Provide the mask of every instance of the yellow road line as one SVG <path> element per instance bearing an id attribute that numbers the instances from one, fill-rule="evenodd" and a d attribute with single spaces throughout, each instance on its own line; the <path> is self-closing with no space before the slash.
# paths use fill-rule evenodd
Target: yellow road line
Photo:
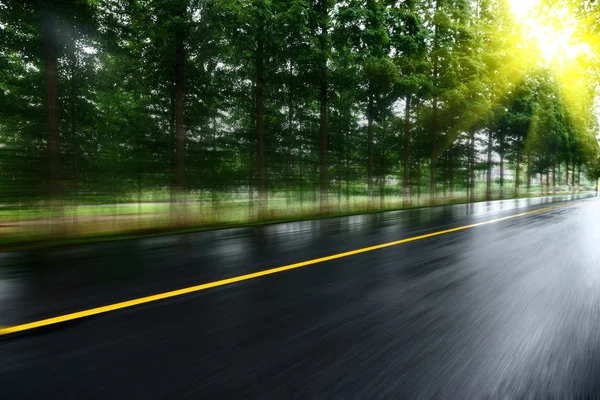
<path id="1" fill-rule="evenodd" d="M 0 335 L 6 335 L 87 317 L 166 299 L 221 286 L 274 274 L 315 264 L 389 247 L 472 228 L 559 208 L 574 204 L 570 203 L 561 205 L 547 207 L 504 217 L 417 236 L 345 252 L 297 263 L 287 265 L 257 272 L 180 289 L 99 307 L 32 322 L 8 327 L 0 327 Z"/>

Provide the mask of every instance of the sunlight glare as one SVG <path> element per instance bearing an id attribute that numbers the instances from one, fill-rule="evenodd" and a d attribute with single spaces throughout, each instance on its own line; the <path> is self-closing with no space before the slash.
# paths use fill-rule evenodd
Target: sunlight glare
<path id="1" fill-rule="evenodd" d="M 529 14 L 532 9 L 540 3 L 540 0 L 509 0 L 510 5 L 513 13 L 517 19 L 517 20 L 525 18 Z"/>
<path id="2" fill-rule="evenodd" d="M 542 0 L 508 0 L 517 23 L 521 23 L 526 28 L 525 33 L 527 39 L 533 39 L 538 45 L 542 58 L 547 64 L 556 61 L 560 64 L 568 60 L 570 61 L 575 59 L 580 55 L 588 50 L 586 45 L 581 43 L 573 43 L 573 37 L 576 27 L 576 21 L 569 15 L 569 11 L 566 7 L 555 11 L 553 15 L 546 16 L 542 19 L 535 15 L 536 8 L 540 7 Z"/>

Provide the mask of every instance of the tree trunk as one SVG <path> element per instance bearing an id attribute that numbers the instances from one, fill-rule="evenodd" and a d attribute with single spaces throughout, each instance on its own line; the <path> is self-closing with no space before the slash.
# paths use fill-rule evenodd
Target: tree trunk
<path id="1" fill-rule="evenodd" d="M 249 159 L 248 172 L 248 217 L 249 221 L 254 220 L 254 191 L 255 187 L 254 174 L 254 161 L 251 153 Z"/>
<path id="2" fill-rule="evenodd" d="M 349 147 L 345 146 L 344 151 L 345 164 L 346 184 L 346 209 L 349 210 L 350 208 L 350 171 L 349 162 L 350 160 L 348 148 Z M 347 128 L 344 132 L 344 143 L 348 145 L 348 139 L 349 125 L 348 123 Z"/>
<path id="3" fill-rule="evenodd" d="M 403 147 L 403 184 L 405 201 L 409 194 L 409 144 L 410 122 L 410 110 L 411 96 L 407 94 L 405 102 L 405 117 L 404 124 Z"/>
<path id="4" fill-rule="evenodd" d="M 470 176 L 470 200 L 471 202 L 475 201 L 475 133 L 474 129 L 471 129 L 470 134 L 470 172 L 469 170 Z"/>
<path id="5" fill-rule="evenodd" d="M 78 189 L 79 177 L 79 173 L 77 155 L 77 140 L 76 133 L 77 129 L 76 124 L 76 76 L 77 70 L 76 45 L 74 37 L 70 37 L 68 43 L 68 52 L 70 75 L 69 113 L 70 121 L 70 141 L 71 149 L 70 151 L 73 164 L 74 173 L 72 185 L 74 189 L 76 202 L 79 202 L 79 193 Z M 77 203 L 73 205 L 74 209 L 73 216 L 73 222 L 76 223 L 78 206 Z"/>
<path id="6" fill-rule="evenodd" d="M 575 161 L 572 161 L 572 184 L 571 182 L 572 187 L 572 191 L 574 194 L 575 190 Z"/>
<path id="7" fill-rule="evenodd" d="M 291 191 L 290 187 L 291 173 L 291 154 L 289 148 L 288 151 L 286 155 L 285 178 L 285 189 L 286 203 L 286 207 L 289 214 L 289 209 L 291 206 Z"/>
<path id="8" fill-rule="evenodd" d="M 337 139 L 338 143 L 337 154 L 337 182 L 338 212 L 341 212 L 342 194 L 342 160 L 344 153 L 344 137 L 342 125 L 343 124 L 342 105 L 343 107 L 342 94 L 341 92 L 339 97 L 338 114 L 338 126 Z"/>
<path id="9" fill-rule="evenodd" d="M 505 152 L 501 151 L 500 156 L 500 198 L 504 200 L 504 153 Z"/>
<path id="10" fill-rule="evenodd" d="M 577 181 L 577 192 L 580 192 L 581 190 L 580 182 L 581 164 L 578 164 Z"/>
<path id="11" fill-rule="evenodd" d="M 419 159 L 417 163 L 417 205 L 420 205 L 421 185 L 421 160 Z"/>
<path id="12" fill-rule="evenodd" d="M 434 97 L 433 102 L 432 118 L 431 137 L 431 143 L 432 147 L 431 151 L 430 172 L 430 201 L 432 205 L 435 204 L 436 196 L 436 174 L 437 142 L 437 111 L 438 106 L 437 103 L 437 97 Z M 433 74 L 437 76 L 437 62 L 436 65 L 436 70 Z"/>
<path id="13" fill-rule="evenodd" d="M 384 209 L 385 203 L 385 180 L 383 176 L 382 176 L 378 179 L 380 180 L 379 184 L 380 188 L 380 209 Z"/>
<path id="14" fill-rule="evenodd" d="M 519 197 L 520 174 L 520 155 L 517 151 L 516 159 L 516 163 L 515 170 L 516 168 L 515 178 L 515 182 L 514 197 L 517 198 Z"/>
<path id="15" fill-rule="evenodd" d="M 372 205 L 373 197 L 373 177 L 374 173 L 373 134 L 373 123 L 374 103 L 373 94 L 369 92 L 368 101 L 368 109 L 367 114 L 368 122 L 367 130 L 368 152 L 368 169 L 367 173 L 368 185 L 368 208 L 372 210 L 373 204 Z"/>
<path id="16" fill-rule="evenodd" d="M 216 178 L 218 173 L 215 163 L 211 164 L 212 175 L 214 180 L 210 188 L 211 200 L 211 211 L 212 215 L 215 220 L 218 216 L 218 211 L 220 206 L 219 201 L 218 192 L 218 188 L 219 184 Z M 214 116 L 211 118 L 212 122 L 212 127 L 209 142 L 215 142 L 217 137 L 217 128 L 216 117 Z"/>
<path id="17" fill-rule="evenodd" d="M 556 164 L 553 163 L 552 170 L 552 190 L 553 194 L 556 194 Z"/>
<path id="18" fill-rule="evenodd" d="M 490 200 L 492 196 L 492 144 L 493 146 L 492 138 L 492 134 L 491 129 L 488 134 L 488 141 L 487 158 L 487 162 L 488 166 L 487 167 L 486 190 L 486 200 Z"/>
<path id="19" fill-rule="evenodd" d="M 438 39 L 438 24 L 434 22 L 433 49 L 434 60 L 433 63 L 433 90 L 434 90 L 432 106 L 431 135 L 431 144 L 430 177 L 430 201 L 432 205 L 435 203 L 436 197 L 436 171 L 437 143 L 437 137 L 438 123 L 437 119 L 438 107 L 437 89 L 438 85 L 438 61 L 437 52 L 439 44 Z M 440 5 L 440 1 L 436 0 L 434 7 L 434 15 L 438 10 Z"/>
<path id="20" fill-rule="evenodd" d="M 287 147 L 286 170 L 286 177 L 285 181 L 286 189 L 286 204 L 288 213 L 289 213 L 291 204 L 291 168 L 291 143 L 293 136 L 293 89 L 292 85 L 293 75 L 293 60 L 294 59 L 290 58 L 289 65 L 289 73 L 288 96 L 288 132 Z"/>
<path id="21" fill-rule="evenodd" d="M 327 171 L 328 168 L 327 155 L 327 84 L 324 76 L 321 76 L 320 83 L 320 206 L 321 212 L 326 212 L 328 205 L 328 182 Z"/>
<path id="22" fill-rule="evenodd" d="M 118 192 L 114 192 L 114 196 L 115 200 L 113 209 L 112 222 L 112 228 L 114 232 L 117 229 L 118 223 L 118 209 L 119 203 Z"/>
<path id="23" fill-rule="evenodd" d="M 174 85 L 170 85 L 169 90 L 169 113 L 168 117 L 169 129 L 167 137 L 167 148 L 169 163 L 169 184 L 170 206 L 169 210 L 170 214 L 170 221 L 174 220 L 175 209 L 174 205 L 176 201 L 175 192 L 173 189 L 175 185 L 175 153 L 174 149 L 175 127 L 175 96 Z"/>
<path id="24" fill-rule="evenodd" d="M 453 143 L 450 147 L 449 162 L 449 178 L 450 182 L 449 183 L 450 201 L 454 201 L 454 145 Z"/>
<path id="25" fill-rule="evenodd" d="M 595 192 L 598 193 L 599 183 L 599 178 L 596 178 L 596 183 Z"/>
<path id="26" fill-rule="evenodd" d="M 566 176 L 566 181 L 565 181 L 567 192 L 569 191 L 569 164 L 568 160 L 565 164 Z"/>
<path id="27" fill-rule="evenodd" d="M 218 193 L 218 188 L 216 187 L 212 187 L 211 190 L 211 206 L 212 216 L 215 221 L 217 220 L 219 215 L 218 211 L 220 207 Z"/>
<path id="28" fill-rule="evenodd" d="M 175 64 L 175 186 L 171 189 L 175 191 L 175 198 L 178 204 L 184 201 L 185 185 L 185 166 L 184 162 L 185 148 L 184 117 L 184 46 L 182 34 L 179 32 L 176 45 Z M 185 216 L 184 210 L 178 210 L 183 212 L 182 218 L 178 218 L 180 222 L 184 222 Z"/>
<path id="29" fill-rule="evenodd" d="M 198 220 L 201 222 L 204 216 L 203 209 L 204 209 L 203 205 L 204 193 L 203 187 L 201 187 L 199 188 L 198 199 L 199 199 L 198 204 Z"/>
<path id="30" fill-rule="evenodd" d="M 256 61 L 256 112 L 257 168 L 257 181 L 259 200 L 259 220 L 267 219 L 267 194 L 265 170 L 264 143 L 264 65 L 264 43 L 261 36 L 257 42 Z"/>
<path id="31" fill-rule="evenodd" d="M 197 221 L 202 222 L 204 218 L 204 200 L 205 182 L 203 179 L 199 179 L 200 185 L 198 192 L 198 216 Z M 204 143 L 203 124 L 198 126 L 200 132 L 199 137 L 199 143 L 201 147 Z M 246 170 L 249 174 L 248 179 L 248 189 L 251 190 L 250 179 L 250 175 L 252 168 L 252 162 L 248 162 Z M 205 175 L 203 173 L 205 170 L 205 165 L 201 163 L 199 170 L 201 175 Z M 251 218 L 250 207 L 249 205 L 248 214 L 248 220 L 252 219 Z"/>
<path id="32" fill-rule="evenodd" d="M 561 164 L 559 161 L 558 166 L 558 186 L 560 192 L 561 182 L 562 182 L 561 179 Z"/>
<path id="33" fill-rule="evenodd" d="M 56 15 L 51 11 L 44 11 L 43 16 L 42 36 L 43 46 L 43 52 L 45 69 L 44 73 L 45 79 L 45 104 L 46 120 L 47 142 L 48 168 L 48 195 L 50 201 L 54 206 L 58 207 L 61 195 L 60 152 L 59 120 L 58 103 L 58 83 L 57 60 L 55 49 L 56 37 Z"/>
<path id="34" fill-rule="evenodd" d="M 137 201 L 138 205 L 137 210 L 138 214 L 137 223 L 137 227 L 140 228 L 141 219 L 142 215 L 142 187 L 141 174 L 138 174 L 137 179 Z"/>
<path id="35" fill-rule="evenodd" d="M 350 172 L 348 158 L 346 155 L 345 161 L 346 181 L 345 189 L 346 191 L 345 195 L 346 197 L 346 209 L 349 210 L 350 208 Z"/>
<path id="36" fill-rule="evenodd" d="M 549 195 L 550 193 L 550 185 L 549 172 L 547 172 L 546 175 L 546 194 Z"/>
<path id="37" fill-rule="evenodd" d="M 442 175 L 442 182 L 441 180 L 442 190 L 443 196 L 442 201 L 446 201 L 447 178 L 448 172 L 448 153 L 446 150 L 443 154 Z"/>
<path id="38" fill-rule="evenodd" d="M 385 152 L 383 148 L 382 148 L 380 152 L 380 160 L 381 164 L 379 177 L 380 189 L 380 208 L 382 209 L 384 208 L 385 200 Z"/>
<path id="39" fill-rule="evenodd" d="M 531 156 L 529 153 L 526 155 L 527 159 L 527 196 L 531 195 L 530 194 L 531 184 Z"/>
<path id="40" fill-rule="evenodd" d="M 341 153 L 338 157 L 337 174 L 337 194 L 338 212 L 342 211 L 341 210 L 342 194 L 342 164 Z"/>
<path id="41" fill-rule="evenodd" d="M 304 190 L 303 169 L 303 154 L 302 147 L 300 147 L 299 166 L 299 195 L 300 205 L 301 215 L 303 211 L 304 194 Z"/>

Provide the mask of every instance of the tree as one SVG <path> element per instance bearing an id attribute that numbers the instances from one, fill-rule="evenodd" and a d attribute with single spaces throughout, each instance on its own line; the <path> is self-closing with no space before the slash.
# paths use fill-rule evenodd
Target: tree
<path id="1" fill-rule="evenodd" d="M 427 49 L 426 44 L 426 33 L 417 8 L 416 2 L 411 2 L 394 5 L 389 11 L 388 18 L 389 33 L 393 54 L 393 60 L 397 67 L 400 74 L 395 90 L 395 94 L 404 99 L 404 105 L 402 145 L 402 179 L 405 198 L 409 196 L 410 177 L 409 179 L 409 163 L 412 110 L 411 106 L 414 98 L 422 94 L 424 86 L 428 84 L 425 72 L 428 68 L 425 57 Z"/>
<path id="2" fill-rule="evenodd" d="M 327 211 L 328 203 L 328 163 L 327 159 L 328 151 L 327 118 L 328 92 L 328 79 L 329 71 L 328 64 L 330 59 L 331 39 L 330 35 L 331 25 L 330 15 L 334 2 L 329 0 L 316 0 L 310 2 L 309 6 L 310 14 L 309 20 L 314 58 L 314 66 L 316 78 L 318 82 L 320 107 L 319 108 L 319 134 L 320 138 L 319 153 L 319 171 L 320 193 L 320 202 L 321 212 Z"/>
<path id="3" fill-rule="evenodd" d="M 596 153 L 596 157 L 588 161 L 586 168 L 586 174 L 589 180 L 595 181 L 595 190 L 597 194 L 598 192 L 600 176 L 600 156 L 597 149 Z"/>

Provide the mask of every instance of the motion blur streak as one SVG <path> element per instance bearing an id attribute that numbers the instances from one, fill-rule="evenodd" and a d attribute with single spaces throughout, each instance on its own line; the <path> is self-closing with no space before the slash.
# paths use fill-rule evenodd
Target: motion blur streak
<path id="1" fill-rule="evenodd" d="M 221 280 L 181 289 L 104 306 L 24 324 L 5 328 L 0 327 L 0 336 L 29 330 L 55 324 L 87 317 L 174 297 L 234 283 L 277 273 L 336 259 L 410 242 L 476 227 L 519 217 L 546 211 L 571 205 L 571 204 L 556 205 L 482 222 L 449 229 L 372 246 L 297 263 Z"/>

